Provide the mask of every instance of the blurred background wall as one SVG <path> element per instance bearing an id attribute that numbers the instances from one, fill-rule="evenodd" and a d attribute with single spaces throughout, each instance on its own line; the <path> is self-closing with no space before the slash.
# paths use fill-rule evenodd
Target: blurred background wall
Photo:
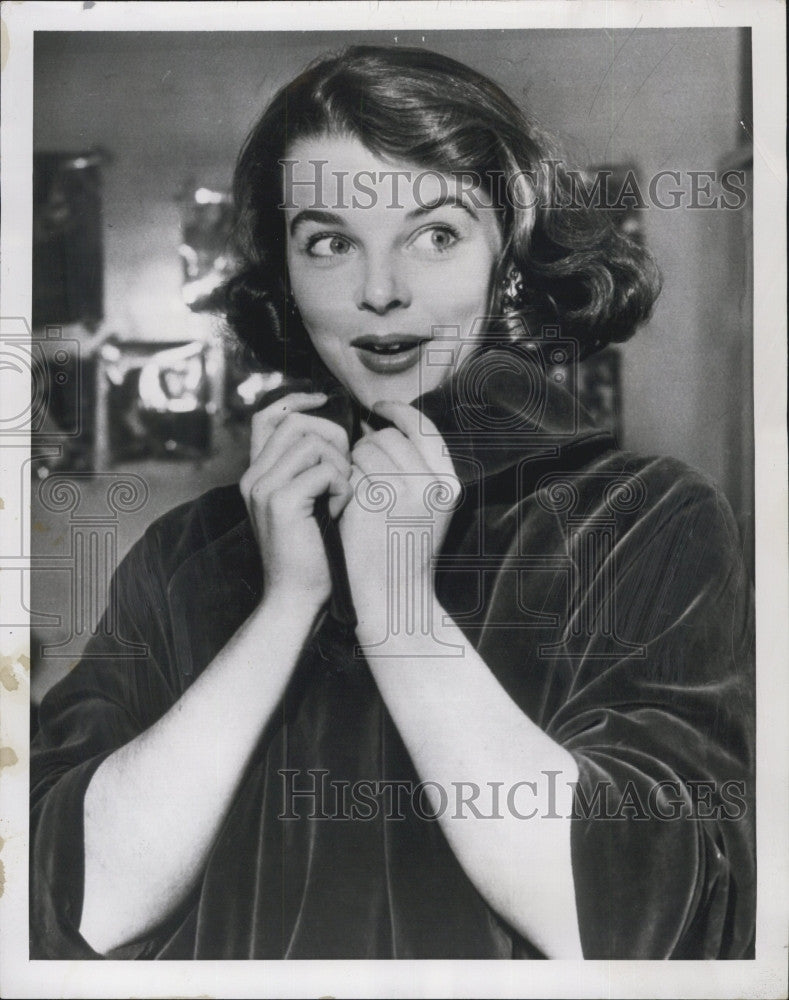
<path id="1" fill-rule="evenodd" d="M 82 340 L 87 353 L 107 335 L 130 340 L 211 339 L 217 320 L 188 310 L 181 295 L 179 194 L 187 181 L 219 189 L 228 187 L 235 156 L 250 125 L 274 91 L 315 57 L 358 41 L 423 46 L 465 61 L 493 78 L 560 138 L 578 164 L 634 163 L 645 185 L 658 170 L 711 171 L 741 159 L 748 140 L 740 121 L 749 121 L 749 34 L 736 28 L 621 31 L 510 31 L 403 33 L 39 33 L 35 41 L 34 150 L 74 152 L 102 146 L 112 157 L 103 170 L 104 320 L 93 333 L 77 326 L 63 332 Z M 751 427 L 749 358 L 751 344 L 748 230 L 741 211 L 649 208 L 641 214 L 647 242 L 657 257 L 666 281 L 652 320 L 622 351 L 622 418 L 624 447 L 642 452 L 671 454 L 705 471 L 724 486 L 744 527 L 750 517 L 749 480 L 742 477 Z M 118 556 L 122 555 L 152 517 L 216 484 L 238 478 L 245 462 L 244 439 L 215 442 L 211 455 L 198 462 L 127 464 L 144 476 L 151 494 L 143 508 L 118 520 Z M 47 551 L 57 548 L 52 518 L 41 509 L 34 512 L 33 535 Z M 34 587 L 36 599 L 48 606 L 59 600 L 52 578 Z"/>

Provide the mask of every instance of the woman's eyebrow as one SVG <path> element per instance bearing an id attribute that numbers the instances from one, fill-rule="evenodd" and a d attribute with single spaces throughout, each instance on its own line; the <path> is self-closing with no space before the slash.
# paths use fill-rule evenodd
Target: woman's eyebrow
<path id="1" fill-rule="evenodd" d="M 448 206 L 461 208 L 471 216 L 474 220 L 479 221 L 478 215 L 473 208 L 456 195 L 447 194 L 445 195 L 440 195 L 432 201 L 421 205 L 417 208 L 412 210 L 407 213 L 407 218 L 411 219 L 422 216 L 442 207 Z"/>
<path id="2" fill-rule="evenodd" d="M 407 213 L 406 218 L 410 220 L 426 215 L 440 208 L 448 206 L 461 208 L 475 220 L 478 221 L 478 216 L 474 209 L 458 196 L 448 194 L 440 195 L 432 201 L 420 205 Z M 345 223 L 342 217 L 334 213 L 317 209 L 303 209 L 295 214 L 289 225 L 289 232 L 292 237 L 298 226 L 307 222 L 315 222 L 325 225 L 340 226 L 344 227 Z"/>
<path id="3" fill-rule="evenodd" d="M 344 226 L 345 224 L 340 216 L 330 212 L 314 209 L 306 209 L 297 212 L 290 222 L 289 229 L 291 237 L 299 225 L 310 221 L 316 222 L 327 225 L 331 225 Z"/>

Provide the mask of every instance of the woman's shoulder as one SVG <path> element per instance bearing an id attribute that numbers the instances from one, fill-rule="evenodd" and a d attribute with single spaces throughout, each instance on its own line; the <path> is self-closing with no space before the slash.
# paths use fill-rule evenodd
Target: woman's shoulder
<path id="1" fill-rule="evenodd" d="M 180 504 L 154 520 L 148 527 L 135 547 L 155 552 L 157 557 L 163 564 L 165 577 L 171 577 L 177 568 L 192 556 L 232 533 L 239 534 L 250 528 L 246 508 L 237 483 L 214 488 L 193 499 Z"/>
<path id="2" fill-rule="evenodd" d="M 646 455 L 630 451 L 613 448 L 599 455 L 590 463 L 568 471 L 568 475 L 579 483 L 586 480 L 603 489 L 630 485 L 640 496 L 643 491 L 644 498 L 681 503 L 711 501 L 729 507 L 723 490 L 707 473 L 676 458 L 662 455 Z"/>
<path id="3" fill-rule="evenodd" d="M 689 530 L 704 523 L 706 533 L 716 534 L 739 550 L 739 529 L 730 504 L 722 488 L 705 472 L 673 457 L 641 454 L 612 447 L 588 460 L 552 472 L 537 481 L 535 493 L 538 505 L 547 511 L 566 514 L 571 520 L 609 518 L 623 529 L 630 529 L 639 524 L 655 531 L 669 524 L 687 523 Z"/>

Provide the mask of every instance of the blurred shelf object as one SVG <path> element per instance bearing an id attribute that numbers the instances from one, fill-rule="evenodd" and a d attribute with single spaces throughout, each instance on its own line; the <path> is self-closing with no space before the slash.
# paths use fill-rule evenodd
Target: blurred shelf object
<path id="1" fill-rule="evenodd" d="M 97 469 L 105 469 L 118 462 L 145 457 L 187 458 L 203 458 L 210 452 L 215 393 L 211 383 L 210 344 L 199 341 L 135 341 L 109 337 L 99 350 L 96 380 L 96 433 L 95 464 Z"/>
<path id="2" fill-rule="evenodd" d="M 32 320 L 36 329 L 49 324 L 81 323 L 91 332 L 98 327 L 104 312 L 104 265 L 102 219 L 102 167 L 112 161 L 107 151 L 97 148 L 81 153 L 53 152 L 35 152 L 33 161 L 33 283 Z"/>
<path id="3" fill-rule="evenodd" d="M 250 351 L 231 335 L 225 339 L 223 399 L 222 405 L 225 417 L 229 423 L 243 425 L 248 424 L 252 414 L 257 410 L 264 395 L 279 386 L 283 380 L 282 373 L 274 371 L 262 371 L 259 364 L 252 357 Z"/>
<path id="4" fill-rule="evenodd" d="M 187 181 L 177 199 L 181 217 L 181 243 L 178 250 L 183 270 L 182 296 L 186 305 L 194 312 L 212 312 L 221 310 L 220 288 L 233 269 L 233 260 L 229 247 L 233 216 L 232 200 L 229 192 L 216 190 Z"/>

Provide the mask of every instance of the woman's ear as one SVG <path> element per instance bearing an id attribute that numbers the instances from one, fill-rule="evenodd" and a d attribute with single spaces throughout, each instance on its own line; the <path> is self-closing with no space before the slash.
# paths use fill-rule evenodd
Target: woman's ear
<path id="1" fill-rule="evenodd" d="M 512 255 L 508 254 L 504 259 L 497 275 L 491 297 L 491 315 L 494 320 L 495 328 L 511 343 L 517 343 L 528 337 L 529 332 L 524 313 L 527 307 L 524 278 L 520 268 L 513 261 Z"/>
<path id="2" fill-rule="evenodd" d="M 502 314 L 506 317 L 520 311 L 523 305 L 523 277 L 518 267 L 514 264 L 510 264 L 505 271 L 501 280 L 500 305 Z"/>

